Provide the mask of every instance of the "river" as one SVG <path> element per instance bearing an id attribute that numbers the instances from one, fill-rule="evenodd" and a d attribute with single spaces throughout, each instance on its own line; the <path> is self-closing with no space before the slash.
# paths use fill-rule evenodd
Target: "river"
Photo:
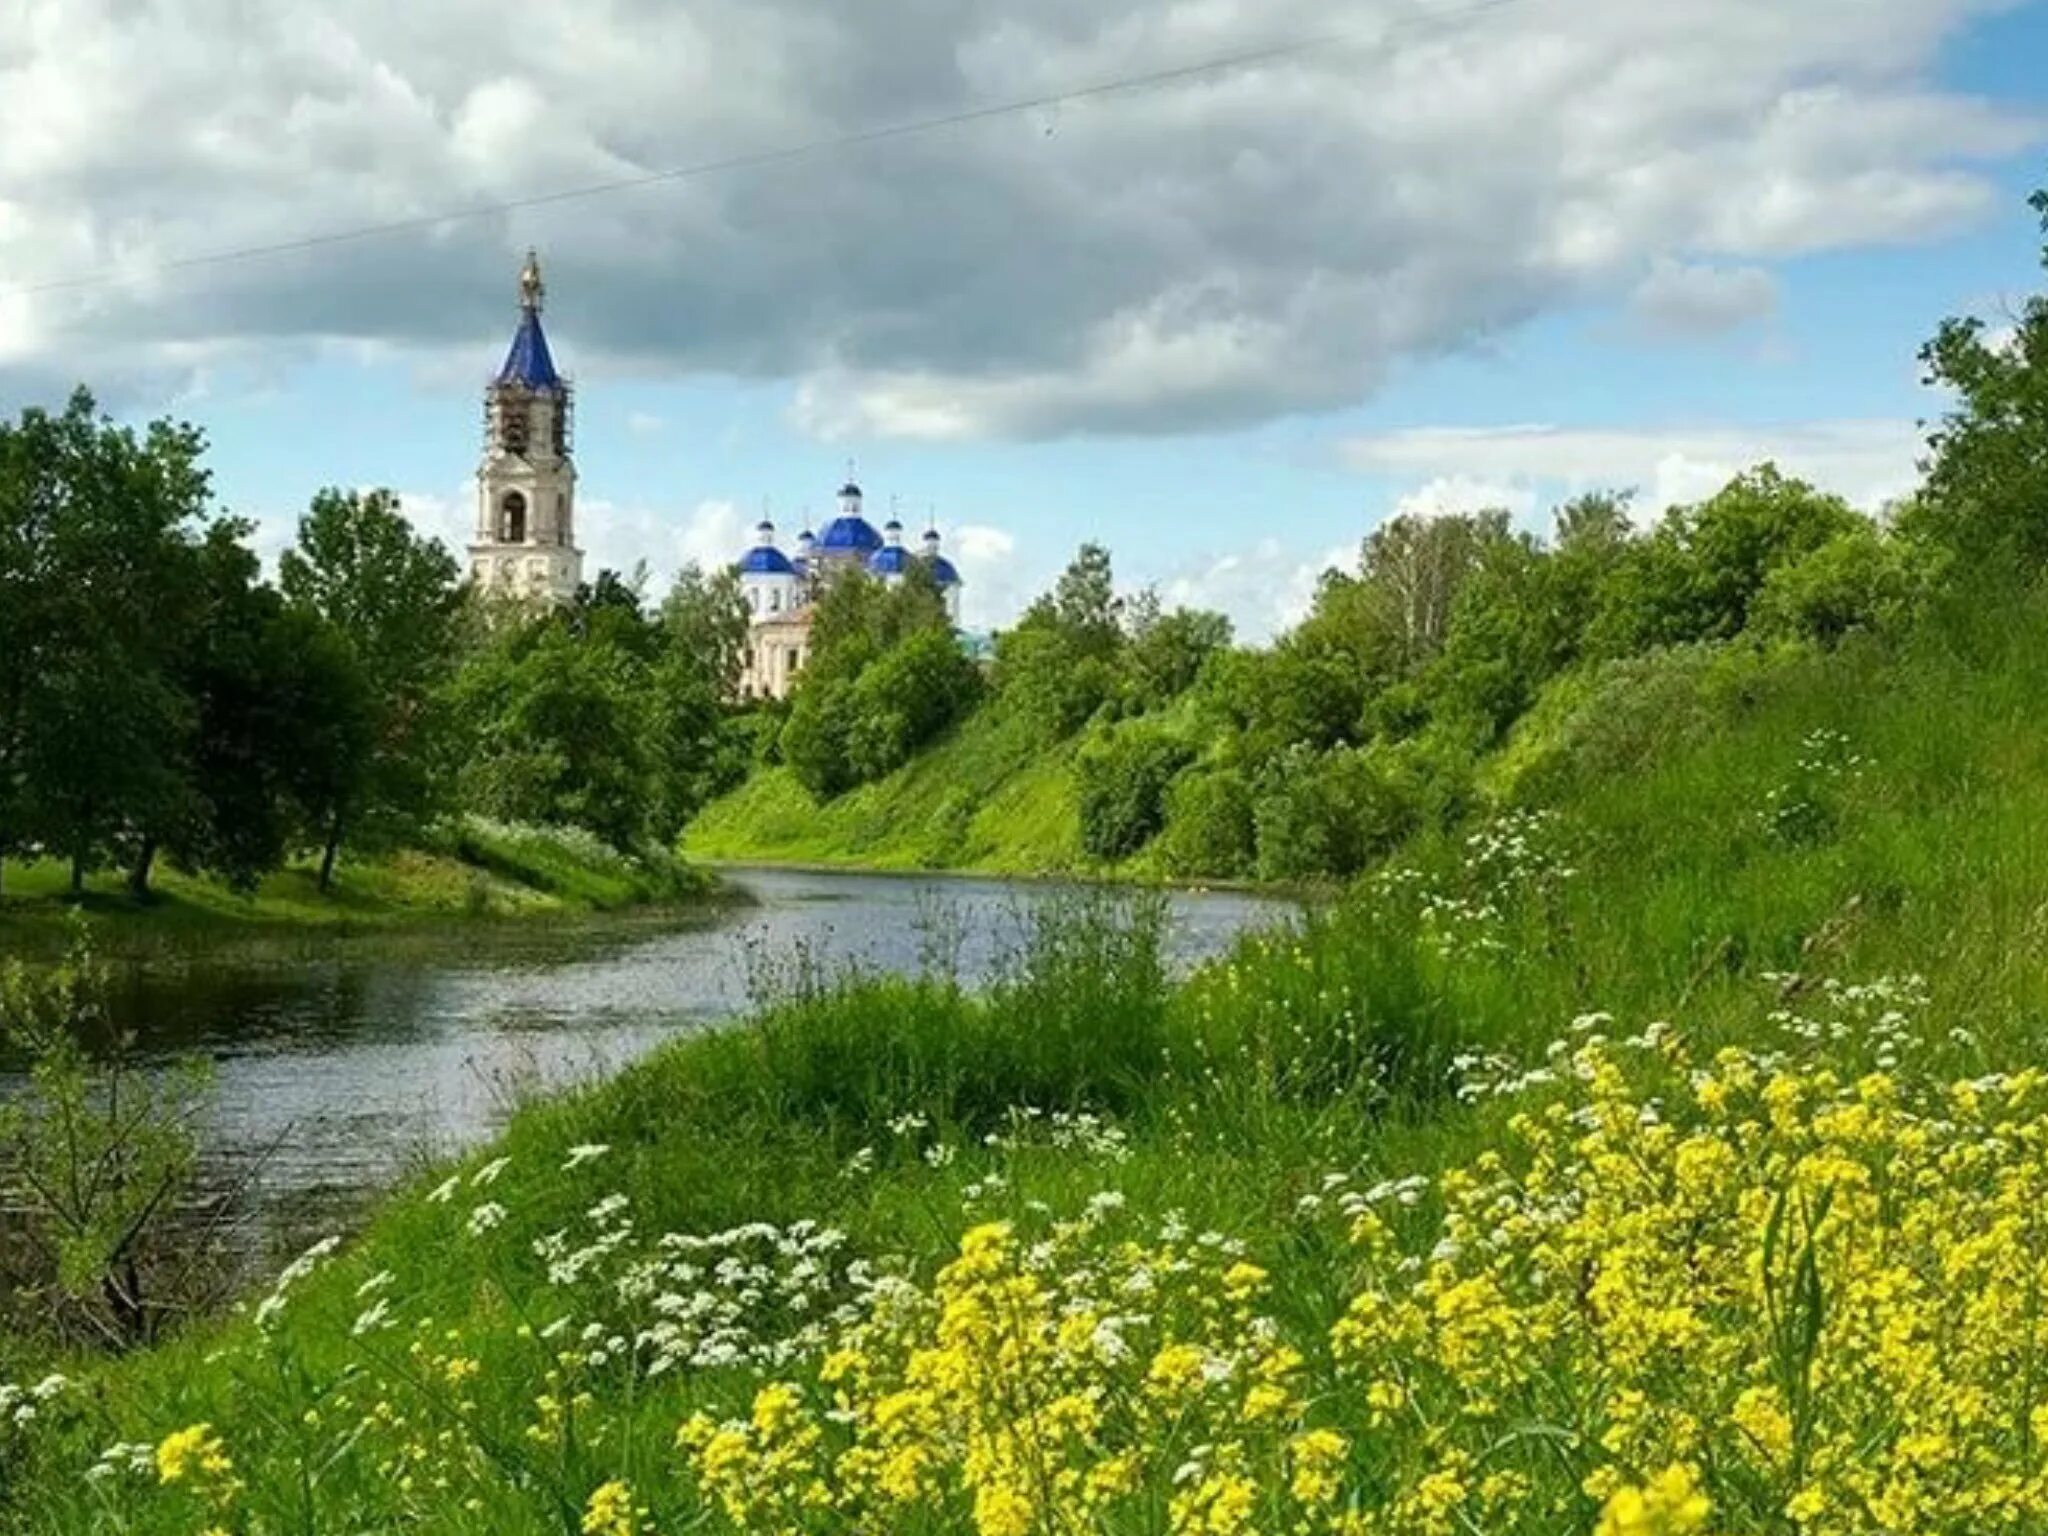
<path id="1" fill-rule="evenodd" d="M 426 1159 L 459 1151 L 488 1136 L 524 1095 L 606 1075 L 661 1043 L 746 1012 L 763 976 L 805 955 L 812 966 L 906 973 L 921 967 L 933 929 L 958 935 L 957 973 L 972 981 L 1017 940 L 1031 905 L 1059 897 L 1061 887 L 990 880 L 735 870 L 728 877 L 752 899 L 662 931 L 635 923 L 507 926 L 422 952 L 381 953 L 376 939 L 313 941 L 281 963 L 275 956 L 138 967 L 120 974 L 111 1012 L 152 1061 L 198 1053 L 213 1063 L 211 1098 L 204 1130 L 208 1181 L 218 1187 L 255 1178 L 245 1200 L 258 1247 L 288 1246 L 314 1227 L 343 1223 L 371 1197 Z M 1246 927 L 1283 920 L 1288 904 L 1242 893 L 1178 893 L 1169 898 L 1168 956 L 1180 968 L 1216 954 Z"/>

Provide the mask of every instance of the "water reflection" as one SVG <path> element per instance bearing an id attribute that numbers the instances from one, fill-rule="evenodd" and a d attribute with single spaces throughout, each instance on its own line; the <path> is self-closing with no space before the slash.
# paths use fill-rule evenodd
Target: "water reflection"
<path id="1" fill-rule="evenodd" d="M 346 1211 L 425 1156 L 456 1150 L 488 1135 L 522 1094 L 606 1075 L 665 1040 L 742 1012 L 751 978 L 805 956 L 812 965 L 910 973 L 941 948 L 964 979 L 978 979 L 1013 942 L 1031 907 L 1059 889 L 999 882 L 752 871 L 733 877 L 758 903 L 722 911 L 682 930 L 653 933 L 526 929 L 488 935 L 469 953 L 394 954 L 356 941 L 310 946 L 288 964 L 204 963 L 126 973 L 112 1002 L 116 1021 L 134 1031 L 145 1052 L 164 1058 L 198 1050 L 214 1062 L 214 1100 L 207 1132 L 210 1178 L 236 1182 L 260 1161 L 254 1204 L 260 1227 L 287 1242 Z M 1285 905 L 1238 893 L 1172 896 L 1168 954 L 1181 966 L 1217 953 L 1244 927 L 1284 916 Z"/>

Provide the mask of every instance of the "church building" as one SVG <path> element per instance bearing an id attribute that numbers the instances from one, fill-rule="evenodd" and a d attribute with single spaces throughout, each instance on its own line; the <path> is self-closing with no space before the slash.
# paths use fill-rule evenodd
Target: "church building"
<path id="1" fill-rule="evenodd" d="M 755 543 L 736 564 L 751 626 L 741 690 L 753 697 L 786 698 L 807 658 L 813 607 L 818 596 L 835 580 L 856 569 L 888 586 L 898 584 L 917 566 L 928 568 L 956 628 L 959 622 L 962 581 L 957 568 L 945 557 L 938 529 L 929 527 L 916 554 L 903 545 L 903 526 L 893 515 L 879 532 L 864 518 L 861 488 L 850 480 L 839 492 L 839 513 L 816 535 L 809 528 L 799 534 L 793 557 L 777 547 L 775 524 L 765 519 L 755 529 Z"/>
<path id="2" fill-rule="evenodd" d="M 570 602 L 583 580 L 583 556 L 575 541 L 575 470 L 572 454 L 573 393 L 571 384 L 556 370 L 541 323 L 544 286 L 536 256 L 530 251 L 519 279 L 520 318 L 507 359 L 485 395 L 483 458 L 478 471 L 478 505 L 474 539 L 470 547 L 472 580 L 480 591 L 527 602 Z"/>
<path id="3" fill-rule="evenodd" d="M 583 552 L 576 544 L 572 385 L 555 366 L 541 320 L 545 290 L 537 257 L 530 250 L 519 277 L 519 318 L 509 353 L 484 397 L 484 450 L 479 468 L 475 534 L 469 547 L 471 579 L 481 593 L 529 604 L 570 603 L 583 582 Z M 914 570 L 928 570 L 956 627 L 960 618 L 961 576 L 945 555 L 937 527 L 927 529 L 916 552 L 905 545 L 903 525 L 893 516 L 879 531 L 864 517 L 862 490 L 849 479 L 839 493 L 838 514 L 818 533 L 801 532 L 792 556 L 777 547 L 775 525 L 764 519 L 736 568 L 751 625 L 741 688 L 750 697 L 787 698 L 807 659 L 814 602 L 833 581 L 856 569 L 888 586 L 900 583 Z"/>

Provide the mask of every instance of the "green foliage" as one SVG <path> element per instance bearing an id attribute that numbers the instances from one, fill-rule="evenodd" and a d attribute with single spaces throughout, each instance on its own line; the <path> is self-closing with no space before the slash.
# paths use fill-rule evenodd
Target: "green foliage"
<path id="1" fill-rule="evenodd" d="M 1145 722 L 1129 722 L 1105 729 L 1083 743 L 1074 763 L 1082 847 L 1091 857 L 1109 862 L 1128 858 L 1151 840 L 1165 822 L 1167 790 L 1177 772 L 1196 755 L 1179 733 Z"/>
<path id="2" fill-rule="evenodd" d="M 1350 877 L 1397 847 L 1423 825 L 1431 798 L 1431 786 L 1416 750 L 1378 745 L 1366 748 L 1337 748 L 1319 754 L 1299 749 L 1284 755 L 1266 775 L 1254 804 L 1258 871 L 1263 879 L 1297 881 L 1329 876 Z"/>
<path id="3" fill-rule="evenodd" d="M 104 1038 L 105 973 L 80 922 L 62 964 L 34 972 L 15 961 L 0 969 L 0 1046 L 29 1063 L 25 1086 L 0 1111 L 0 1174 L 7 1200 L 10 1237 L 0 1256 L 0 1313 L 9 1331 L 41 1333 L 47 1342 L 83 1342 L 125 1348 L 152 1343 L 181 1313 L 209 1302 L 222 1229 L 218 1221 L 178 1224 L 192 1193 L 199 1151 L 193 1122 L 203 1104 L 204 1070 L 196 1063 L 167 1073 L 142 1071 L 132 1059 L 132 1041 Z"/>
<path id="4" fill-rule="evenodd" d="M 959 646 L 941 594 L 924 565 L 918 565 L 900 582 L 890 586 L 854 570 L 834 580 L 818 601 L 811 629 L 810 658 L 795 692 L 777 747 L 811 795 L 826 800 L 894 771 L 973 707 L 981 692 L 980 672 Z"/>
<path id="5" fill-rule="evenodd" d="M 172 825 L 191 812 L 191 780 L 185 764 L 194 712 L 177 674 L 203 613 L 196 543 L 209 506 L 202 438 L 191 428 L 159 420 L 140 436 L 97 415 L 91 396 L 81 389 L 60 416 L 33 409 L 0 428 L 0 554 L 10 569 L 0 579 L 9 609 L 0 654 L 0 857 L 42 844 L 70 859 L 76 885 L 90 867 L 131 852 L 134 829 Z"/>
<path id="6" fill-rule="evenodd" d="M 1565 677 L 1551 686 L 1517 728 L 1488 772 L 1488 783 L 1497 796 L 1513 804 L 1556 799 L 1581 786 L 1621 776 L 1664 751 L 1695 740 L 1717 728 L 1769 665 L 1756 651 L 1695 644 L 1607 662 Z"/>
<path id="7" fill-rule="evenodd" d="M 795 693 L 780 739 L 780 753 L 806 791 L 820 799 L 831 799 L 860 782 L 851 756 L 851 735 L 854 722 L 853 683 L 846 679 L 808 671 Z"/>
<path id="8" fill-rule="evenodd" d="M 1930 583 L 1930 566 L 1937 557 L 1924 546 L 1885 536 L 1872 525 L 1861 524 L 1840 534 L 1797 561 L 1776 567 L 1767 577 L 1756 599 L 1753 626 L 1761 637 L 1802 639 L 1832 646 L 1855 630 L 1886 631 L 1908 624 Z"/>
<path id="9" fill-rule="evenodd" d="M 979 699 L 981 675 L 948 629 L 924 628 L 910 634 L 863 671 L 848 693 L 851 718 L 846 745 L 849 767 L 858 781 L 876 780 L 902 766 L 917 751 L 960 718 Z"/>
<path id="10" fill-rule="evenodd" d="M 1213 768 L 1193 770 L 1176 777 L 1168 788 L 1161 844 L 1163 865 L 1169 874 L 1183 878 L 1211 877 L 1235 880 L 1252 874 L 1256 855 L 1256 835 L 1250 782 L 1235 769 Z"/>
<path id="11" fill-rule="evenodd" d="M 1228 652 L 1232 638 L 1231 622 L 1221 613 L 1184 609 L 1162 612 L 1156 593 L 1148 590 L 1126 607 L 1125 622 L 1128 638 L 1123 658 L 1127 698 L 1131 707 L 1140 712 L 1164 707 L 1193 687 L 1212 658 Z"/>
<path id="12" fill-rule="evenodd" d="M 551 618 L 511 630 L 465 666 L 451 694 L 469 748 L 457 779 L 462 804 L 482 814 L 505 821 L 561 824 L 586 828 L 616 848 L 631 848 L 645 838 L 654 770 L 644 664 L 632 650 L 602 628 L 579 637 L 566 622 Z"/>
<path id="13" fill-rule="evenodd" d="M 370 720 L 361 752 L 331 763 L 322 786 L 329 800 L 316 808 L 324 848 L 322 884 L 328 883 L 339 848 L 350 836 L 388 842 L 418 829 L 436 808 L 444 742 L 435 697 L 454 669 L 461 599 L 456 562 L 439 542 L 417 536 L 392 492 L 319 491 L 299 526 L 297 542 L 280 560 L 280 585 L 289 604 L 322 620 L 339 636 L 360 676 Z"/>
<path id="14" fill-rule="evenodd" d="M 1091 719 L 1118 691 L 1117 661 L 1125 643 L 1121 625 L 1123 607 L 1114 594 L 1109 553 L 1102 546 L 1084 544 L 1051 591 L 1030 605 L 1014 627 L 997 636 L 994 672 L 996 692 L 1004 707 L 1026 723 L 1046 743 L 1062 741 Z"/>
<path id="15" fill-rule="evenodd" d="M 1660 645 L 1732 638 L 1749 622 L 1751 607 L 1775 570 L 1800 562 L 1831 541 L 1864 526 L 1864 520 L 1837 496 L 1825 494 L 1767 464 L 1743 474 L 1699 506 L 1672 508 L 1651 537 L 1632 547 L 1603 583 L 1587 649 L 1608 656 L 1631 654 Z"/>
<path id="16" fill-rule="evenodd" d="M 643 848 L 626 855 L 583 827 L 554 825 L 509 824 L 467 814 L 435 830 L 432 841 L 450 855 L 523 888 L 547 893 L 579 907 L 602 911 L 680 899 L 704 891 L 704 879 L 658 848 Z"/>
<path id="17" fill-rule="evenodd" d="M 2048 558 L 2048 295 L 2030 294 L 2006 328 L 1994 334 L 1977 318 L 1949 318 L 1920 353 L 1927 384 L 1947 391 L 1955 400 L 1931 438 L 1925 498 L 1918 509 L 1923 530 L 1973 563 L 1987 568 L 2014 561 L 2031 572 Z M 2036 192 L 2030 202 L 2048 237 L 2048 191 Z M 2041 263 L 2048 270 L 2048 244 L 2044 244 Z"/>

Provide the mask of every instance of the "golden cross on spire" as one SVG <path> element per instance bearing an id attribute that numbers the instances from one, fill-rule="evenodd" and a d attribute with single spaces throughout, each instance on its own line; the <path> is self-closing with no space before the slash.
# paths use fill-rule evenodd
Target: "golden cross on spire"
<path id="1" fill-rule="evenodd" d="M 545 291 L 536 252 L 530 247 L 519 278 L 521 308 L 536 313 L 541 309 Z"/>

